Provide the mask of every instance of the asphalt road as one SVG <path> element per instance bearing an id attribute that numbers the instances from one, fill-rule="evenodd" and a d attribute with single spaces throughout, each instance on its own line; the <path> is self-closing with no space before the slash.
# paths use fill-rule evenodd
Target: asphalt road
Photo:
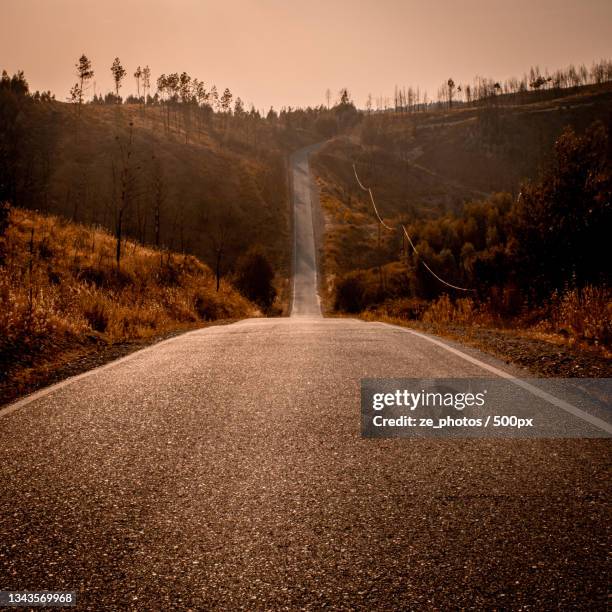
<path id="1" fill-rule="evenodd" d="M 146 349 L 0 412 L 0 589 L 77 590 L 81 609 L 102 610 L 288 610 L 491 609 L 605 609 L 607 595 L 610 445 L 608 440 L 366 440 L 359 436 L 359 381 L 361 377 L 490 376 L 482 367 L 428 340 L 385 325 L 321 317 L 314 288 L 314 249 L 297 257 L 301 271 L 292 318 L 254 319 L 189 333 Z M 294 185 L 308 178 L 307 160 L 295 156 Z M 466 348 L 468 355 L 500 368 L 505 366 Z M 297 193 L 305 222 L 311 202 Z M 313 231 L 296 226 L 298 244 Z"/>
<path id="2" fill-rule="evenodd" d="M 317 261 L 313 226 L 312 193 L 312 186 L 308 158 L 311 153 L 317 149 L 319 144 L 299 150 L 291 156 L 290 167 L 293 201 L 293 226 L 294 234 L 293 257 L 293 296 L 291 310 L 291 316 L 321 316 L 321 306 L 318 294 Z"/>

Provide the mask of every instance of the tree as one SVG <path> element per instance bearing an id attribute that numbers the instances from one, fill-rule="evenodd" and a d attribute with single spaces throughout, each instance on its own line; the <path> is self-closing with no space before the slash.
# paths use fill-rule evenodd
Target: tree
<path id="1" fill-rule="evenodd" d="M 174 106 L 178 100 L 180 87 L 180 78 L 179 74 L 175 72 L 168 75 L 166 79 L 166 89 L 168 96 L 167 104 L 168 114 L 168 128 L 170 128 L 170 119 L 169 108 L 170 110 L 169 102 L 172 102 Z M 179 116 L 177 112 L 175 112 L 176 122 L 178 132 L 179 126 Z"/>
<path id="2" fill-rule="evenodd" d="M 76 104 L 78 109 L 79 99 L 81 95 L 80 92 L 80 88 L 78 83 L 75 83 L 70 90 L 69 93 L 68 101 L 73 104 Z"/>
<path id="3" fill-rule="evenodd" d="M 220 281 L 223 271 L 223 259 L 225 255 L 231 235 L 231 229 L 235 224 L 231 216 L 226 211 L 217 216 L 216 221 L 210 232 L 211 244 L 215 262 L 216 291 L 218 292 L 220 287 Z"/>
<path id="4" fill-rule="evenodd" d="M 228 87 L 227 89 L 226 87 L 220 101 L 223 112 L 226 113 L 230 111 L 231 103 L 233 97 Z"/>
<path id="5" fill-rule="evenodd" d="M 208 102 L 209 96 L 208 91 L 207 93 L 204 81 L 194 80 L 195 86 L 195 96 L 197 100 L 199 106 L 204 106 Z"/>
<path id="6" fill-rule="evenodd" d="M 38 208 L 45 208 L 48 197 L 48 187 L 52 164 L 56 156 L 54 152 L 60 121 L 41 121 L 35 117 L 40 114 L 34 107 L 36 103 L 29 93 L 29 87 L 23 71 L 19 71 L 11 76 L 3 70 L 0 82 L 0 203 L 6 201 L 15 206 Z"/>
<path id="7" fill-rule="evenodd" d="M 447 92 L 449 104 L 449 108 L 452 108 L 452 105 L 455 87 L 455 83 L 453 79 L 449 78 L 447 82 Z"/>
<path id="8" fill-rule="evenodd" d="M 162 166 L 159 159 L 153 154 L 152 159 L 153 164 L 152 171 L 152 179 L 151 184 L 154 214 L 154 239 L 156 247 L 160 248 L 161 238 L 161 217 L 166 197 L 166 192 Z"/>
<path id="9" fill-rule="evenodd" d="M 468 83 L 465 88 L 465 94 L 466 100 L 468 105 L 470 105 L 472 100 L 472 92 L 471 87 Z"/>
<path id="10" fill-rule="evenodd" d="M 179 77 L 178 84 L 178 92 L 180 96 L 180 99 L 183 104 L 187 104 L 190 100 L 191 96 L 191 78 L 186 72 L 182 72 Z"/>
<path id="11" fill-rule="evenodd" d="M 240 97 L 237 97 L 235 101 L 234 108 L 234 112 L 235 116 L 240 117 L 245 113 L 244 106 L 243 102 Z"/>
<path id="12" fill-rule="evenodd" d="M 134 78 L 136 79 L 137 89 L 137 96 L 140 101 L 140 88 L 141 78 L 143 74 L 143 72 L 140 66 L 138 66 L 134 74 Z"/>
<path id="13" fill-rule="evenodd" d="M 219 100 L 218 91 L 216 87 L 217 86 L 213 84 L 209 96 L 211 105 L 214 111 L 218 111 L 219 109 Z"/>
<path id="14" fill-rule="evenodd" d="M 136 169 L 133 164 L 133 123 L 130 121 L 127 142 L 123 143 L 117 135 L 116 139 L 119 151 L 119 163 L 117 168 L 114 161 L 112 166 L 113 180 L 113 206 L 116 246 L 116 258 L 117 270 L 120 270 L 121 252 L 121 247 L 125 219 L 135 195 Z"/>
<path id="15" fill-rule="evenodd" d="M 327 88 L 325 93 L 325 97 L 327 105 L 327 109 L 329 110 L 331 103 L 331 90 L 328 88 Z"/>
<path id="16" fill-rule="evenodd" d="M 186 72 L 182 72 L 179 77 L 178 84 L 178 92 L 182 105 L 184 129 L 186 142 L 188 142 L 191 125 L 191 111 L 190 104 L 192 100 L 192 79 Z"/>
<path id="17" fill-rule="evenodd" d="M 351 104 L 351 100 L 350 95 L 347 88 L 342 88 L 339 93 L 340 97 L 340 105 L 343 106 L 347 106 Z"/>
<path id="18" fill-rule="evenodd" d="M 208 105 L 209 94 L 206 90 L 205 83 L 197 79 L 194 79 L 193 84 L 193 94 L 198 107 L 198 129 L 201 134 L 202 122 L 202 118 L 206 116 L 210 108 Z"/>
<path id="19" fill-rule="evenodd" d="M 164 118 L 164 123 L 166 128 L 169 133 L 170 129 L 170 116 L 169 105 L 168 101 L 170 89 L 169 90 L 168 78 L 165 74 L 161 74 L 157 80 L 157 91 L 160 96 L 161 102 L 160 109 L 162 113 L 162 118 Z M 166 108 L 165 119 L 163 107 L 165 101 Z"/>
<path id="20" fill-rule="evenodd" d="M 148 65 L 142 69 L 142 73 L 143 93 L 145 104 L 147 103 L 147 99 L 150 92 L 150 85 L 151 71 Z"/>
<path id="21" fill-rule="evenodd" d="M 111 70 L 115 84 L 116 95 L 117 103 L 120 103 L 119 92 L 122 82 L 127 73 L 123 66 L 122 66 L 118 57 L 116 57 L 111 67 Z"/>
<path id="22" fill-rule="evenodd" d="M 91 62 L 84 53 L 83 53 L 78 62 L 75 66 L 77 70 L 76 74 L 78 78 L 78 83 L 79 87 L 77 92 L 78 96 L 79 113 L 80 115 L 80 110 L 83 100 L 83 96 L 86 85 L 86 83 L 92 79 L 94 75 Z"/>
<path id="23" fill-rule="evenodd" d="M 514 270 L 522 284 L 529 286 L 532 293 L 541 297 L 555 289 L 561 291 L 564 287 L 603 283 L 609 278 L 609 229 L 612 219 L 609 203 L 612 190 L 612 172 L 608 157 L 610 149 L 609 132 L 601 122 L 596 122 L 582 135 L 576 134 L 572 128 L 567 128 L 555 144 L 553 162 L 538 180 L 524 185 L 513 211 L 512 233 L 513 241 Z"/>

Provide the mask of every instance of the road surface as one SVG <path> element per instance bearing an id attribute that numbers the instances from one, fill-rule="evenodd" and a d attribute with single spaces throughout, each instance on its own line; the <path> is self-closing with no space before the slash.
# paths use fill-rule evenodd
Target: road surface
<path id="1" fill-rule="evenodd" d="M 317 262 L 314 234 L 313 211 L 311 196 L 312 192 L 312 184 L 308 159 L 310 154 L 318 149 L 320 145 L 315 145 L 300 150 L 293 154 L 290 161 L 290 166 L 293 203 L 293 226 L 294 234 L 293 257 L 293 296 L 291 308 L 291 316 L 302 316 L 321 317 L 321 306 L 318 291 Z"/>
<path id="2" fill-rule="evenodd" d="M 505 367 L 467 348 L 472 362 L 425 338 L 380 324 L 321 317 L 317 299 L 306 156 L 296 155 L 293 164 L 297 214 L 296 252 L 296 300 L 291 318 L 249 320 L 184 334 L 47 390 L 0 412 L 0 590 L 76 590 L 81 610 L 322 610 L 365 610 L 481 608 L 534 609 L 566 608 L 603 609 L 607 597 L 608 440 L 508 441 L 476 440 L 366 440 L 359 436 L 359 381 L 361 377 L 488 376 L 478 362 Z"/>

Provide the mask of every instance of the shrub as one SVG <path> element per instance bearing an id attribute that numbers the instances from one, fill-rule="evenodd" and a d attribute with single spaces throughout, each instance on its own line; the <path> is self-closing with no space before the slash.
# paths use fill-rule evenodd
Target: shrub
<path id="1" fill-rule="evenodd" d="M 274 272 L 270 263 L 266 257 L 258 247 L 254 247 L 239 259 L 236 266 L 235 285 L 244 296 L 256 303 L 266 310 L 270 308 L 276 295 L 276 291 L 273 285 Z"/>
<path id="2" fill-rule="evenodd" d="M 83 315 L 90 327 L 95 331 L 103 333 L 107 330 L 109 319 L 109 313 L 105 302 L 102 300 L 100 295 L 92 294 L 86 294 L 82 299 L 82 309 Z"/>
<path id="3" fill-rule="evenodd" d="M 560 296 L 554 295 L 552 299 L 552 309 L 551 316 L 554 328 L 578 339 L 598 344 L 609 345 L 612 341 L 612 294 L 609 289 L 600 287 L 588 286 L 581 289 L 570 289 Z"/>
<path id="4" fill-rule="evenodd" d="M 363 310 L 365 306 L 365 299 L 366 288 L 361 278 L 354 274 L 349 274 L 338 281 L 336 285 L 335 296 L 335 303 L 334 308 L 337 310 L 352 313 L 356 313 Z"/>

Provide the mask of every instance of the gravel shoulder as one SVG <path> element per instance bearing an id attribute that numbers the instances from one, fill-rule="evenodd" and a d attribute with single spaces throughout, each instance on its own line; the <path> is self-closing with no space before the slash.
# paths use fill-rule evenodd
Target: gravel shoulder
<path id="1" fill-rule="evenodd" d="M 612 360 L 596 348 L 588 348 L 569 344 L 561 337 L 520 330 L 499 329 L 453 325 L 443 326 L 385 317 L 384 321 L 397 325 L 411 328 L 455 341 L 463 345 L 472 347 L 492 355 L 506 363 L 526 369 L 529 373 L 538 377 L 583 378 L 612 378 Z M 365 316 L 365 320 L 379 320 Z"/>

